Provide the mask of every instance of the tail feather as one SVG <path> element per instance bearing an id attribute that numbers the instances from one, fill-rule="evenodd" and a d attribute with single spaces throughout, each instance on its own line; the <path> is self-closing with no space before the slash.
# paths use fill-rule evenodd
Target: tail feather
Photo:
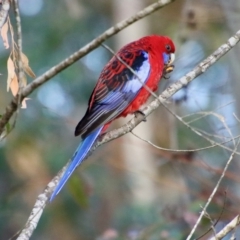
<path id="1" fill-rule="evenodd" d="M 70 163 L 55 189 L 50 198 L 50 201 L 52 201 L 61 190 L 73 172 L 82 162 L 95 142 L 97 138 L 101 132 L 103 128 L 103 126 L 97 129 L 84 139 L 80 144 L 73 156 L 72 159 L 71 163 Z"/>

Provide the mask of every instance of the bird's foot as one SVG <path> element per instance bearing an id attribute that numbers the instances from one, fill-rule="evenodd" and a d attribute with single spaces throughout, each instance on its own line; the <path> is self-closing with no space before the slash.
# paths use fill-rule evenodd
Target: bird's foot
<path id="1" fill-rule="evenodd" d="M 147 121 L 145 113 L 140 110 L 138 110 L 134 113 L 135 117 L 139 114 L 140 114 L 144 117 L 143 121 L 146 122 L 147 122 Z"/>

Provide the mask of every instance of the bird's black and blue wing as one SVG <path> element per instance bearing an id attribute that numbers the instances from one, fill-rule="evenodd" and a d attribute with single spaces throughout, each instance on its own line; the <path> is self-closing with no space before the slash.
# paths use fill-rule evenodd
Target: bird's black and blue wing
<path id="1" fill-rule="evenodd" d="M 82 135 L 83 139 L 90 133 L 99 127 L 111 121 L 121 114 L 131 103 L 137 95 L 140 90 L 147 81 L 151 70 L 148 53 L 141 50 L 136 50 L 132 51 L 126 50 L 121 52 L 116 56 L 106 65 L 101 74 L 98 82 L 91 96 L 88 109 L 85 115 L 76 128 L 75 135 Z"/>

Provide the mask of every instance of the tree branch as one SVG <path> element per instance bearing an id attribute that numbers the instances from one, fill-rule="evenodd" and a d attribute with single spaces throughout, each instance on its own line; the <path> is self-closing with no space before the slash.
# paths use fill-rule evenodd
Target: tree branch
<path id="1" fill-rule="evenodd" d="M 174 1 L 175 0 L 159 0 L 155 3 L 150 5 L 137 13 L 133 16 L 127 19 L 120 22 L 107 30 L 89 43 L 52 68 L 37 78 L 25 87 L 21 92 L 21 96 L 18 95 L 14 98 L 12 100 L 6 108 L 5 112 L 2 116 L 0 120 L 0 136 L 4 129 L 4 128 L 11 118 L 14 113 L 17 109 L 18 103 L 18 99 L 20 99 L 20 102 L 37 88 L 44 83 L 65 69 L 84 56 L 91 51 L 96 48 L 103 42 L 110 37 L 114 35 L 123 29 L 137 21 L 147 16 L 161 8 L 166 5 Z"/>
<path id="2" fill-rule="evenodd" d="M 38 224 L 38 222 L 40 218 L 47 203 L 49 197 L 49 193 L 53 187 L 53 181 L 54 183 L 56 176 L 47 186 L 43 192 L 43 193 L 38 196 L 36 202 L 34 206 L 27 222 L 24 229 L 21 232 L 17 239 L 18 240 L 29 240 L 33 232 L 36 228 Z M 64 167 L 61 172 L 63 173 L 65 171 L 65 167 Z"/>
<path id="3" fill-rule="evenodd" d="M 21 91 L 23 90 L 24 86 L 22 80 L 23 82 L 23 69 L 22 54 L 22 37 L 21 22 L 20 13 L 19 11 L 18 0 L 13 0 L 13 3 L 15 15 L 17 28 L 17 70 L 18 68 L 17 74 L 19 85 L 19 95 L 21 95 Z"/>
<path id="4" fill-rule="evenodd" d="M 3 0 L 2 3 L 2 4 L 0 12 L 0 30 L 6 21 L 7 15 L 8 17 L 8 12 L 10 8 L 10 0 Z"/>
<path id="5" fill-rule="evenodd" d="M 238 214 L 233 220 L 224 227 L 221 231 L 217 233 L 214 237 L 210 238 L 210 240 L 219 240 L 223 238 L 231 231 L 237 227 L 240 223 L 240 217 Z"/>
<path id="6" fill-rule="evenodd" d="M 198 76 L 203 73 L 238 43 L 240 39 L 240 29 L 235 35 L 228 39 L 228 41 L 217 49 L 216 51 L 203 61 L 191 71 L 187 74 L 181 78 L 175 83 L 168 87 L 158 98 L 151 102 L 148 106 L 143 109 L 143 113 L 147 116 L 153 112 L 161 103 L 163 103 L 181 88 L 186 85 Z M 68 164 L 49 182 L 49 183 L 42 194 L 39 195 L 37 199 L 33 209 L 27 222 L 24 228 L 19 236 L 16 240 L 25 240 L 29 239 L 37 225 L 38 222 L 50 196 L 63 174 Z M 139 114 L 127 123 L 120 128 L 111 131 L 105 134 L 102 139 L 98 140 L 96 146 L 91 150 L 89 154 L 91 154 L 96 148 L 105 143 L 124 135 L 129 132 L 137 126 L 145 117 Z"/>

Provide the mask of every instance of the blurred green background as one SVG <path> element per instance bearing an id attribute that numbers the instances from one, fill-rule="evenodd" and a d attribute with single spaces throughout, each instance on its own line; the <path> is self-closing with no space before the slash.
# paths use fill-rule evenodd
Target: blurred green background
<path id="1" fill-rule="evenodd" d="M 52 203 L 47 206 L 32 239 L 96 239 L 100 240 L 117 239 L 185 239 L 196 220 L 201 209 L 214 187 L 231 152 L 221 147 L 191 153 L 163 151 L 153 147 L 130 134 L 128 134 L 99 148 L 74 174 L 68 183 Z M 99 47 L 36 90 L 30 97 L 27 109 L 19 111 L 15 129 L 0 144 L 0 239 L 9 239 L 24 226 L 36 199 L 48 183 L 70 158 L 81 140 L 73 135 L 76 125 L 85 112 L 90 94 L 103 67 L 112 56 L 104 47 Z M 132 15 L 154 1 L 146 0 L 97 0 L 63 0 L 57 1 L 35 0 L 20 0 L 20 10 L 22 19 L 23 51 L 28 57 L 33 71 L 38 76 L 89 42 L 114 24 Z M 175 69 L 168 81 L 162 80 L 159 92 L 188 72 L 238 30 L 240 19 L 240 6 L 239 1 L 210 0 L 176 1 L 119 33 L 105 42 L 109 46 L 116 51 L 125 44 L 148 34 L 168 35 L 176 42 L 177 50 Z M 221 142 L 226 141 L 239 134 L 239 69 L 240 47 L 237 46 L 206 73 L 175 95 L 169 102 L 168 107 L 203 134 L 215 141 Z M 161 107 L 133 132 L 161 147 L 176 149 L 194 149 L 209 146 L 209 142 L 197 135 L 177 120 L 163 107 Z M 237 154 L 208 210 L 211 219 L 205 217 L 197 231 L 195 237 L 199 236 L 212 226 L 210 222 L 220 218 L 215 229 L 220 229 L 239 212 L 240 195 L 239 188 L 239 158 Z M 6 90 L 7 71 L 6 64 L 9 53 L 0 43 L 0 115 L 12 97 Z M 127 119 L 120 119 L 113 127 L 121 126 Z M 13 13 L 10 19 L 15 28 Z M 229 142 L 226 146 L 233 148 L 233 143 Z M 214 233 L 210 232 L 203 240 Z"/>

